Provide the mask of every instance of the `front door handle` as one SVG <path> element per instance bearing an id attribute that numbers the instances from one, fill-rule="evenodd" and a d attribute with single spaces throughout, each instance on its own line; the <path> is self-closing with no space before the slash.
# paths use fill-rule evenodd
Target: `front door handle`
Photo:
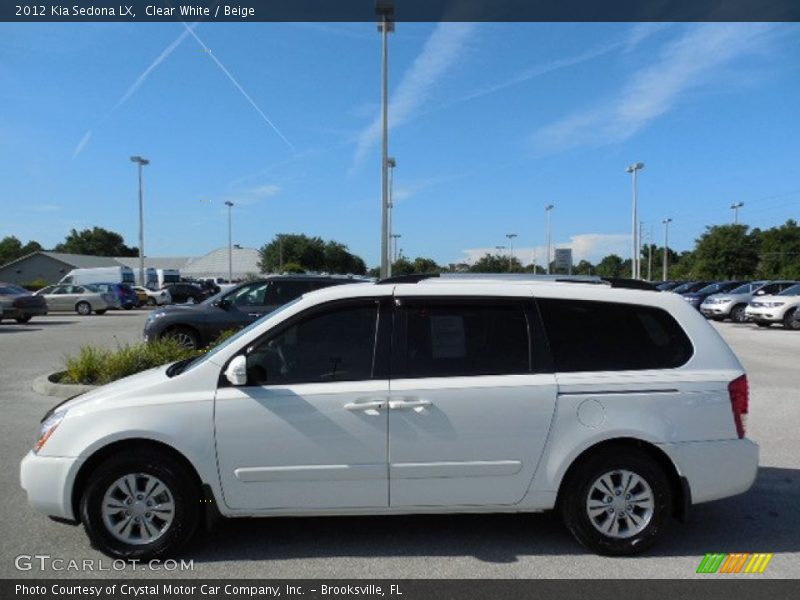
<path id="1" fill-rule="evenodd" d="M 373 415 L 378 414 L 378 410 L 385 408 L 386 404 L 385 400 L 374 400 L 376 401 L 355 402 L 351 402 L 344 405 L 344 409 L 351 411 L 363 411 L 367 414 Z"/>
<path id="2" fill-rule="evenodd" d="M 432 406 L 432 402 L 428 400 L 418 399 L 413 400 L 389 400 L 389 408 L 393 410 L 412 408 L 420 410 Z"/>

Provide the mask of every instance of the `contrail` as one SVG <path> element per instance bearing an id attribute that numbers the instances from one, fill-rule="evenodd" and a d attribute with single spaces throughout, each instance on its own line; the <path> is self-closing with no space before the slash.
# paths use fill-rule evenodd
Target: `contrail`
<path id="1" fill-rule="evenodd" d="M 294 146 L 289 141 L 259 107 L 251 97 L 222 63 L 212 52 L 208 47 L 184 21 L 183 25 L 187 28 L 187 32 L 191 35 L 236 87 L 262 118 L 286 144 L 293 152 L 295 150 Z"/>

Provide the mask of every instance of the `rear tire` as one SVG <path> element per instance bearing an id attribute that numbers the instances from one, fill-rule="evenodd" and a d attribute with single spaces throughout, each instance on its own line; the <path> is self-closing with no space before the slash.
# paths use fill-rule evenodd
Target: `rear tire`
<path id="1" fill-rule="evenodd" d="M 784 314 L 783 325 L 784 329 L 796 330 L 800 330 L 800 312 L 798 312 L 798 309 L 793 309 Z"/>
<path id="2" fill-rule="evenodd" d="M 123 306 L 124 310 L 131 310 L 133 309 L 133 305 L 129 304 Z"/>
<path id="3" fill-rule="evenodd" d="M 746 319 L 745 313 L 746 305 L 740 304 L 733 307 L 730 312 L 730 317 L 732 322 L 739 323 L 745 323 Z"/>
<path id="4" fill-rule="evenodd" d="M 150 297 L 149 297 L 146 302 L 147 305 L 151 307 L 155 307 L 157 304 L 156 300 L 154 298 Z"/>
<path id="5" fill-rule="evenodd" d="M 154 450 L 146 449 L 135 453 L 113 456 L 98 466 L 90 476 L 80 501 L 80 516 L 86 532 L 93 546 L 112 558 L 145 560 L 172 555 L 190 540 L 197 528 L 200 518 L 200 506 L 201 492 L 192 476 L 183 465 L 168 455 Z"/>
<path id="6" fill-rule="evenodd" d="M 601 555 L 622 556 L 638 554 L 650 548 L 662 534 L 670 518 L 673 499 L 670 482 L 662 467 L 648 454 L 628 445 L 614 445 L 602 449 L 590 455 L 571 470 L 560 491 L 559 506 L 562 517 L 568 529 L 583 546 Z"/>
<path id="7" fill-rule="evenodd" d="M 772 323 L 768 322 L 756 322 L 756 325 L 761 328 L 768 328 L 770 327 Z"/>
<path id="8" fill-rule="evenodd" d="M 22 324 L 28 323 L 32 318 L 32 316 L 22 316 L 24 317 L 19 317 L 15 318 L 15 322 Z"/>
<path id="9" fill-rule="evenodd" d="M 99 310 L 95 310 L 95 314 L 100 315 L 102 315 L 106 313 L 107 311 L 107 309 L 97 309 Z"/>
<path id="10" fill-rule="evenodd" d="M 77 314 L 83 316 L 87 316 L 91 314 L 92 310 L 91 306 L 88 302 L 84 301 L 79 301 L 76 305 L 75 309 Z"/>

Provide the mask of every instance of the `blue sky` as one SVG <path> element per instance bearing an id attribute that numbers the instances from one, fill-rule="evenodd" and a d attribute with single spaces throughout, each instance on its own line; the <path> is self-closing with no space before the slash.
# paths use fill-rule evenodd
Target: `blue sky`
<path id="1" fill-rule="evenodd" d="M 740 221 L 766 228 L 800 216 L 800 28 L 795 24 L 399 24 L 390 38 L 391 155 L 395 156 L 395 222 L 404 254 L 429 256 L 442 263 L 461 261 L 507 243 L 506 233 L 516 233 L 515 253 L 528 263 L 535 252 L 541 265 L 545 241 L 544 205 L 553 202 L 553 242 L 595 262 L 611 251 L 629 256 L 631 185 L 624 167 L 637 160 L 647 164 L 640 176 L 640 216 L 659 243 L 663 240 L 662 217 L 672 217 L 671 246 L 687 250 L 706 225 L 731 221 L 731 202 L 745 202 Z M 136 171 L 128 157 L 139 153 L 152 161 L 145 171 L 145 246 L 148 256 L 200 255 L 227 243 L 225 200 L 234 201 L 234 243 L 258 248 L 279 232 L 300 232 L 342 241 L 371 265 L 379 263 L 380 157 L 378 118 L 380 95 L 380 38 L 374 24 L 201 24 L 188 28 L 182 24 L 5 24 L 0 24 L 0 203 L 0 233 L 53 246 L 71 229 L 99 225 L 122 233 L 130 246 L 137 243 Z"/>

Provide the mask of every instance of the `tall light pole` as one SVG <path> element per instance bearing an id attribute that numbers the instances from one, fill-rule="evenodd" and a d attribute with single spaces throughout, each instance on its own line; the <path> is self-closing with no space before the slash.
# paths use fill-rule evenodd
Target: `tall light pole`
<path id="1" fill-rule="evenodd" d="M 130 160 L 138 165 L 138 190 L 139 212 L 139 282 L 143 287 L 146 283 L 144 273 L 144 252 L 143 197 L 142 168 L 149 164 L 149 160 L 137 155 L 130 157 Z"/>
<path id="2" fill-rule="evenodd" d="M 545 206 L 546 220 L 546 233 L 547 253 L 547 257 L 546 272 L 549 276 L 550 272 L 551 252 L 551 212 L 555 206 L 553 204 L 549 204 Z"/>
<path id="3" fill-rule="evenodd" d="M 667 281 L 668 257 L 668 248 L 669 250 L 668 241 L 669 223 L 672 222 L 672 218 L 666 218 L 661 221 L 665 225 L 664 236 L 663 262 L 662 271 L 662 281 Z"/>
<path id="4" fill-rule="evenodd" d="M 645 167 L 644 163 L 638 162 L 627 167 L 626 172 L 632 174 L 632 186 L 633 190 L 632 211 L 632 257 L 631 270 L 633 279 L 639 279 L 640 277 L 639 241 L 638 236 L 638 199 L 637 172 Z"/>
<path id="5" fill-rule="evenodd" d="M 396 262 L 398 259 L 398 255 L 397 251 L 398 247 L 398 239 L 402 237 L 402 235 L 400 234 L 392 234 L 391 237 L 393 240 L 393 251 L 392 249 L 393 262 Z"/>
<path id="6" fill-rule="evenodd" d="M 390 239 L 394 238 L 393 231 L 393 223 L 392 219 L 393 213 L 393 173 L 396 166 L 396 159 L 391 157 L 387 161 L 389 169 L 389 189 L 388 212 L 388 233 Z M 387 274 L 388 278 L 392 276 L 392 264 L 395 259 L 390 259 L 388 265 Z M 390 240 L 389 252 L 390 257 L 394 256 L 392 249 L 391 241 Z"/>
<path id="7" fill-rule="evenodd" d="M 510 255 L 509 262 L 509 271 L 511 271 L 513 263 L 514 255 L 513 245 L 513 241 L 518 235 L 514 233 L 510 233 L 505 235 L 509 242 Z"/>
<path id="8" fill-rule="evenodd" d="M 734 212 L 734 224 L 738 226 L 738 212 L 739 208 L 743 207 L 745 203 L 741 202 L 736 202 L 738 203 L 732 203 L 730 207 Z"/>
<path id="9" fill-rule="evenodd" d="M 647 235 L 648 247 L 648 261 L 647 280 L 652 282 L 652 260 L 653 238 L 653 230 L 651 226 L 649 231 Z"/>
<path id="10" fill-rule="evenodd" d="M 235 204 L 227 199 L 224 204 L 228 207 L 228 261 L 229 265 L 228 274 L 228 283 L 232 283 L 232 208 Z"/>
<path id="11" fill-rule="evenodd" d="M 388 221 L 389 203 L 389 186 L 388 177 L 389 164 L 388 147 L 388 33 L 394 31 L 394 24 L 392 20 L 394 9 L 392 2 L 384 0 L 379 0 L 376 5 L 376 13 L 379 20 L 378 29 L 382 36 L 382 157 L 381 164 L 382 168 L 381 253 L 381 261 L 380 274 L 381 278 L 387 277 L 390 271 L 389 260 L 389 225 Z"/>

